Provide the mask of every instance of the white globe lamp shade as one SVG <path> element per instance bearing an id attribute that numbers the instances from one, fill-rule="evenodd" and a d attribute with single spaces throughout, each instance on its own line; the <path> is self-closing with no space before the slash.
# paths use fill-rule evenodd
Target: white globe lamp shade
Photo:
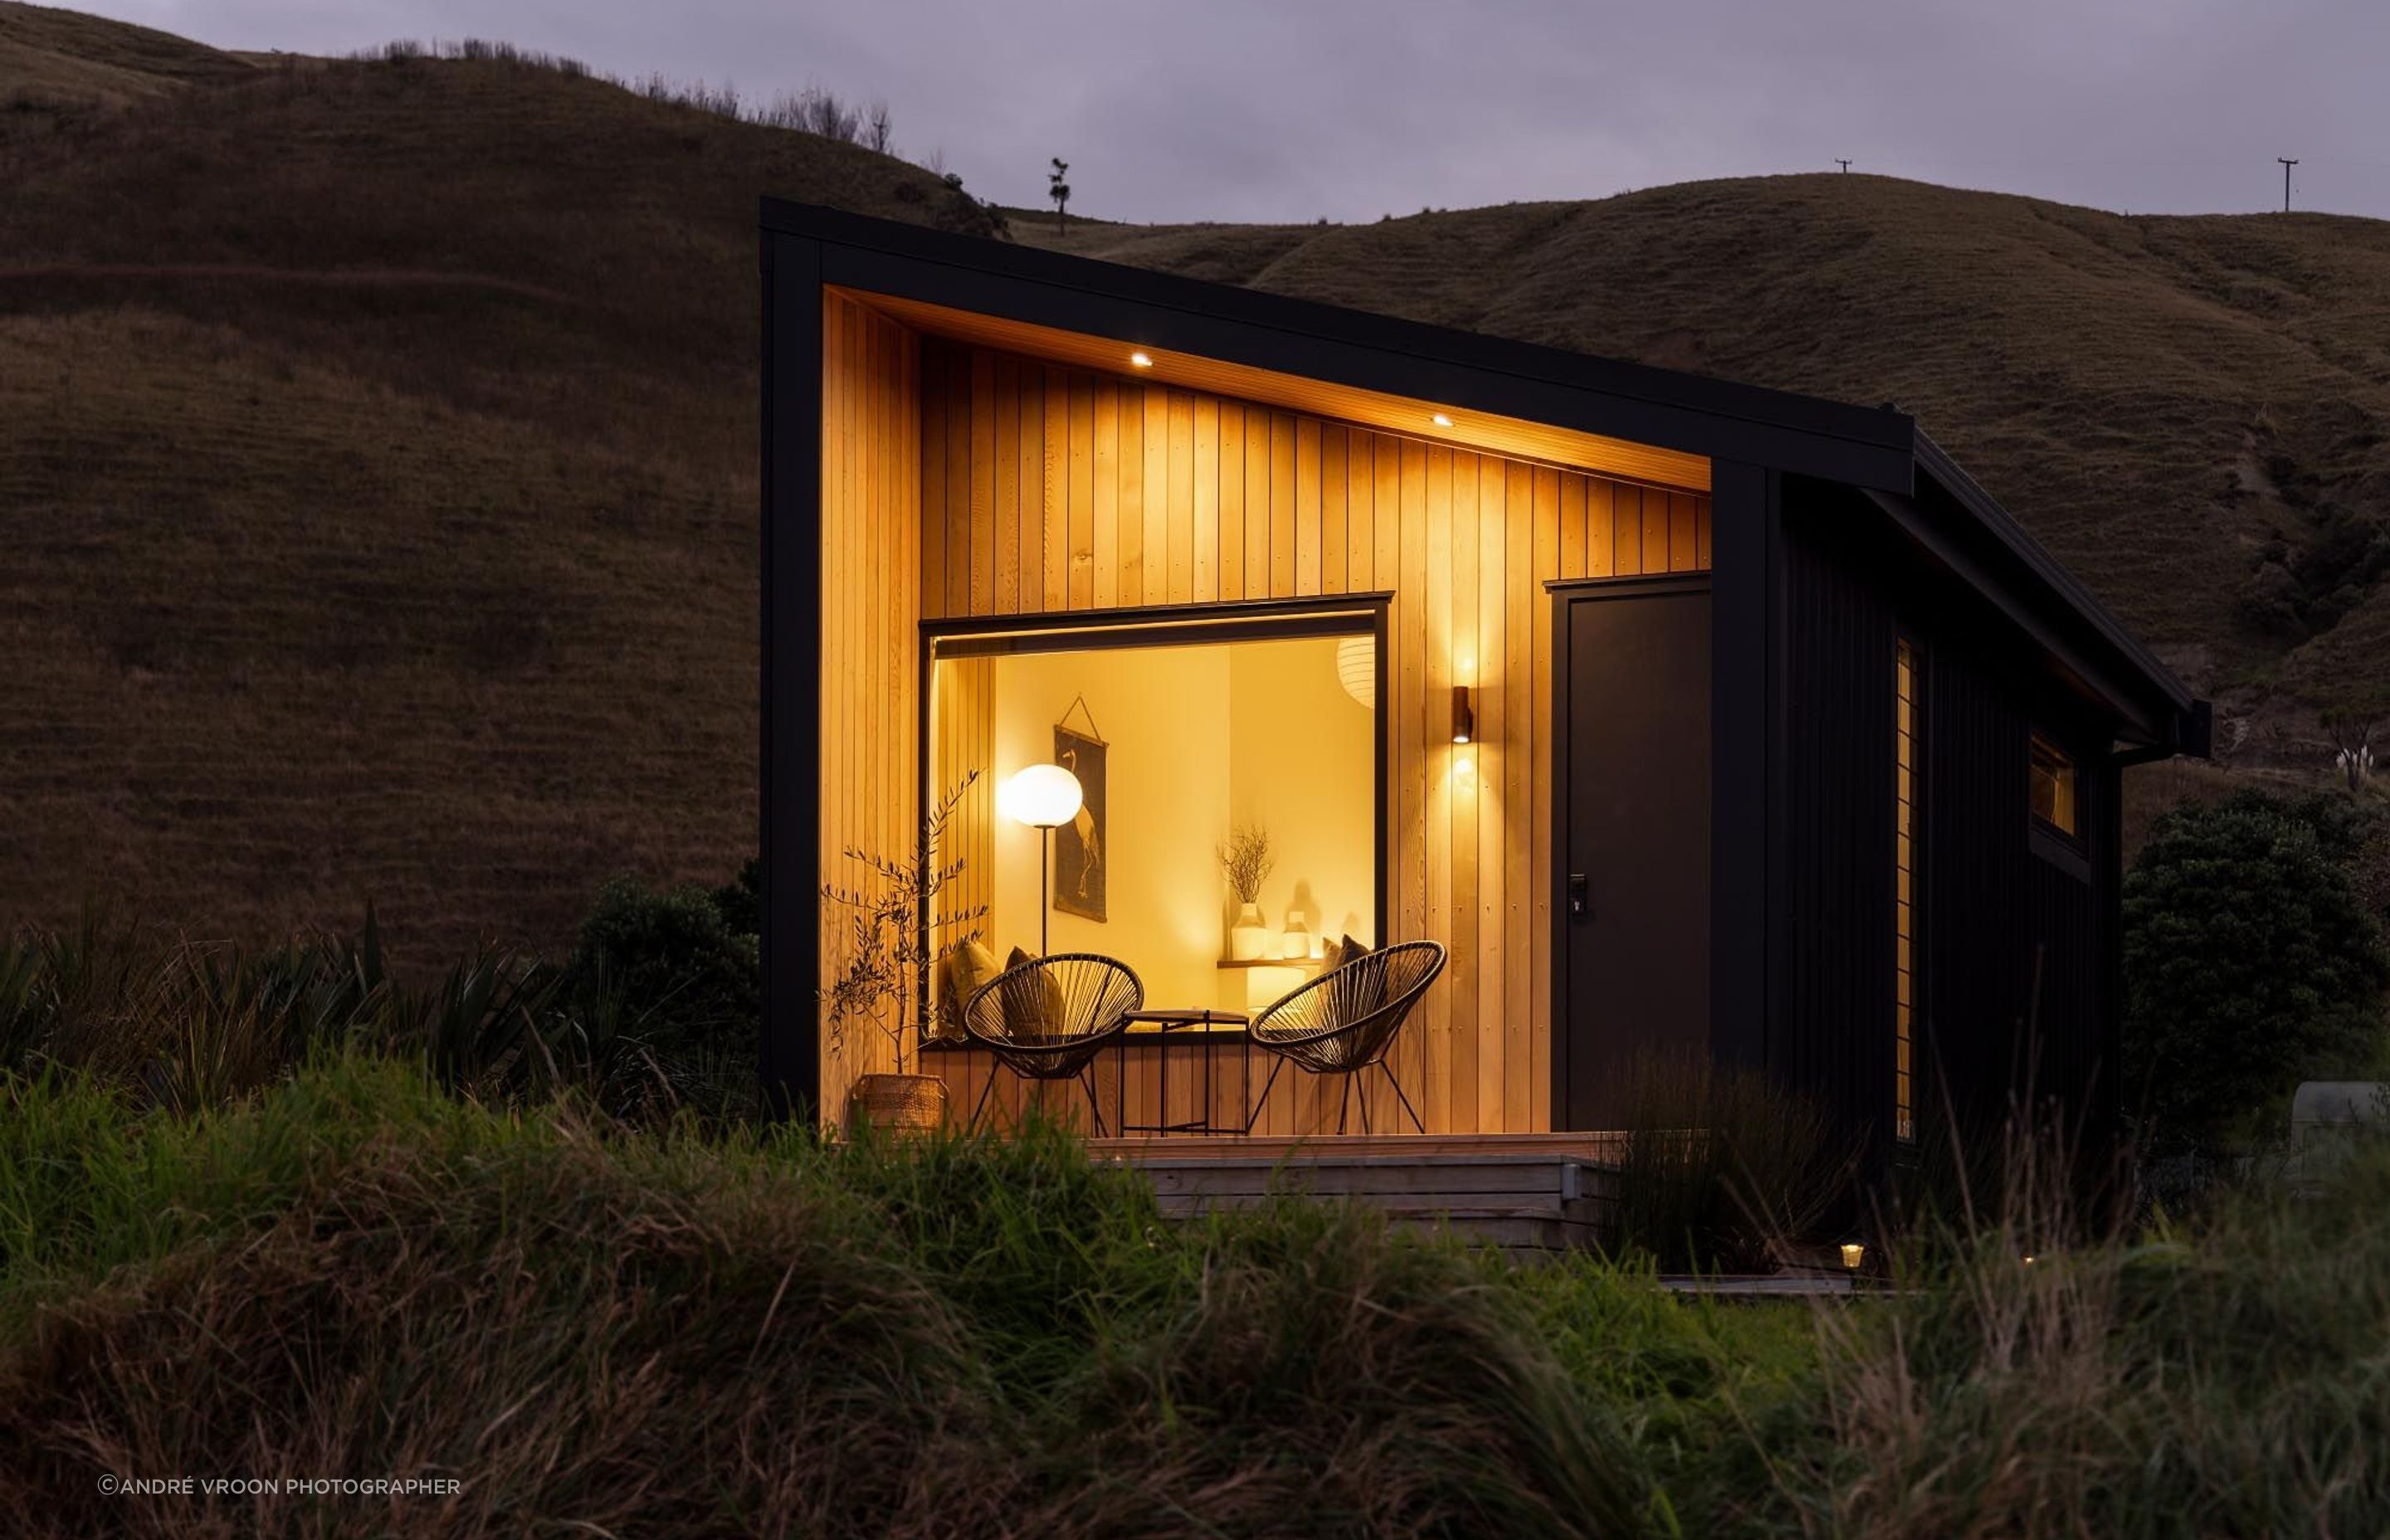
<path id="1" fill-rule="evenodd" d="M 1031 827 L 1049 828 L 1068 824 L 1075 817 L 1083 803 L 1083 791 L 1077 777 L 1060 764 L 1041 764 L 1026 766 L 1007 781 L 998 799 L 1003 811 L 1015 821 Z"/>
<path id="2" fill-rule="evenodd" d="M 1362 708 L 1374 710 L 1376 702 L 1376 644 L 1374 636 L 1348 636 L 1338 643 L 1336 650 L 1337 670 L 1342 687 Z"/>

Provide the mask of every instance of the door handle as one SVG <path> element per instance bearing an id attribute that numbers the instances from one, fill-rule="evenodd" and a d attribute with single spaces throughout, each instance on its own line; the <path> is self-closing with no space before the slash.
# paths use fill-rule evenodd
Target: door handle
<path id="1" fill-rule="evenodd" d="M 1589 898 L 1589 885 L 1587 877 L 1581 873 L 1571 873 L 1567 879 L 1567 897 L 1568 912 L 1571 918 L 1576 920 L 1590 919 L 1592 913 Z"/>

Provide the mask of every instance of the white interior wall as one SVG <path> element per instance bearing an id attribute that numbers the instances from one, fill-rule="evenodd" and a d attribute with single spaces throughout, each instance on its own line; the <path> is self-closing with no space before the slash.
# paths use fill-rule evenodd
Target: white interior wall
<path id="1" fill-rule="evenodd" d="M 1260 900 L 1273 937 L 1299 904 L 1312 927 L 1374 939 L 1375 825 L 1373 717 L 1339 682 L 1333 638 L 1304 638 L 1158 648 L 1014 654 L 995 659 L 990 690 L 992 778 L 998 787 L 1024 765 L 1054 758 L 1053 726 L 1082 695 L 1107 743 L 1108 919 L 1102 923 L 1055 909 L 1046 916 L 1049 951 L 1091 951 L 1119 957 L 1138 972 L 1152 1006 L 1255 1007 L 1301 980 L 1292 970 L 1221 970 L 1230 906 L 1214 851 L 1233 822 L 1256 822 L 1269 831 L 1278 861 Z M 993 833 L 994 883 L 986 931 L 999 960 L 1015 945 L 1039 950 L 1039 832 L 998 815 Z M 937 767 L 945 779 L 963 767 Z"/>

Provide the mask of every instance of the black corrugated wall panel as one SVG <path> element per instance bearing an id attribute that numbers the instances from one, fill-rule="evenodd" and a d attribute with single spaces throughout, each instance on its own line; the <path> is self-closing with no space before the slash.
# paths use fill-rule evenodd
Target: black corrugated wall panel
<path id="1" fill-rule="evenodd" d="M 1852 568 L 1818 513 L 1788 501 L 1785 583 L 1788 869 L 1782 889 L 1787 933 L 1781 1002 L 1768 1055 L 1773 1073 L 1824 1101 L 1853 1136 L 1872 1141 L 1888 1130 L 1893 1094 L 1894 868 L 1894 651 L 1896 631 L 1891 609 Z"/>
<path id="2" fill-rule="evenodd" d="M 2000 1117 L 2029 985 L 2029 949 L 2024 942 L 2027 901 L 2027 730 L 2024 716 L 1956 647 L 1944 644 L 1929 649 L 1924 722 L 1926 797 L 1921 906 L 1929 937 L 1921 985 L 1922 1086 L 1929 1108 L 1945 1099 L 1965 1125 Z M 1940 1136 L 1939 1118 L 1928 1118 L 1932 1136 Z"/>
<path id="3" fill-rule="evenodd" d="M 1782 926 L 1785 961 L 1767 1055 L 1772 1073 L 1822 1099 L 1853 1134 L 1888 1149 L 1894 1109 L 1894 652 L 1905 635 L 1920 652 L 1914 1092 L 1920 1141 L 1947 1139 L 1947 1117 L 1996 1129 L 2025 1085 L 2104 1126 L 2114 1031 L 2111 962 L 2116 776 L 2105 761 L 2106 736 L 2011 637 L 1888 547 L 1860 508 L 1813 483 L 1788 481 L 1785 506 L 1786 815 Z M 2076 756 L 2085 836 L 2079 856 L 2036 842 L 2027 797 L 2028 741 L 2038 728 Z"/>

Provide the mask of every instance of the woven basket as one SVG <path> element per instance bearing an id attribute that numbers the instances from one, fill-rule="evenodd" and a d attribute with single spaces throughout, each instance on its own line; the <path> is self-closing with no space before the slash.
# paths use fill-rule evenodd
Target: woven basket
<path id="1" fill-rule="evenodd" d="M 846 1106 L 846 1128 L 851 1136 L 867 1126 L 883 1133 L 905 1136 L 934 1133 L 944 1124 L 948 1108 L 948 1095 L 944 1082 L 938 1077 L 881 1072 L 861 1075 L 851 1088 Z"/>

